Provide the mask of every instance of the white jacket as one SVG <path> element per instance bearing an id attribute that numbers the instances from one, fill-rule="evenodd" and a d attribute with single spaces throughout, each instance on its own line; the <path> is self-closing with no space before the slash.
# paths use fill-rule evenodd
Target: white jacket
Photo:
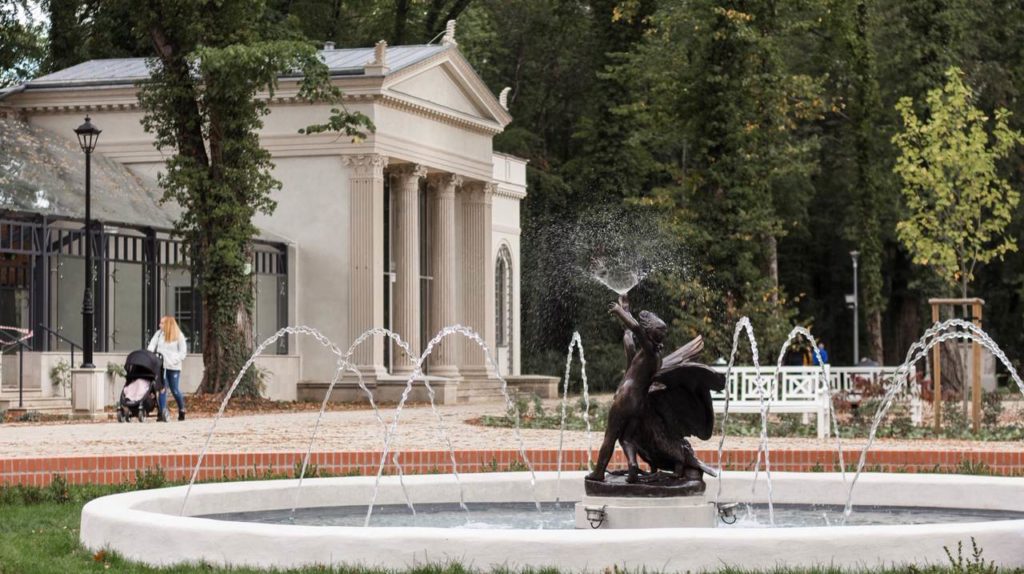
<path id="1" fill-rule="evenodd" d="M 151 340 L 147 348 L 149 351 L 161 354 L 163 358 L 163 367 L 167 370 L 171 370 L 180 371 L 184 360 L 187 354 L 187 346 L 185 337 L 182 333 L 177 341 L 165 341 L 162 330 L 158 330 Z"/>

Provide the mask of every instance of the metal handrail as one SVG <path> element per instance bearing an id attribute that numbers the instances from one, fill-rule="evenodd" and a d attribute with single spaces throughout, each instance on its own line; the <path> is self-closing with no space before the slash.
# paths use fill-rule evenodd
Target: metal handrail
<path id="1" fill-rule="evenodd" d="M 24 395 L 24 352 L 26 348 L 30 348 L 28 344 L 23 340 L 20 340 L 16 342 L 19 348 L 19 363 L 18 404 L 19 409 L 24 408 L 23 393 Z"/>
<path id="2" fill-rule="evenodd" d="M 43 324 L 39 324 L 38 327 L 46 333 L 51 335 L 62 341 L 66 342 L 71 348 L 70 355 L 71 353 L 71 364 L 73 367 L 75 363 L 74 354 L 76 348 L 82 351 L 82 347 L 71 340 L 54 331 Z"/>

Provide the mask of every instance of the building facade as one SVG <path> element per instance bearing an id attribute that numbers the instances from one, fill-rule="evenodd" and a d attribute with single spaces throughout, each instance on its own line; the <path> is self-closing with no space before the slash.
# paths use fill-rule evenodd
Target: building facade
<path id="1" fill-rule="evenodd" d="M 353 358 L 365 382 L 382 389 L 404 384 L 419 353 L 443 326 L 460 324 L 474 329 L 494 352 L 490 362 L 476 343 L 463 337 L 448 338 L 435 348 L 424 367 L 431 380 L 465 383 L 445 390 L 446 401 L 462 390 L 493 388 L 497 374 L 518 375 L 520 366 L 519 303 L 520 238 L 519 205 L 526 195 L 525 160 L 492 152 L 492 139 L 512 118 L 460 54 L 452 38 L 439 45 L 386 47 L 321 51 L 335 83 L 345 92 L 345 107 L 371 117 L 377 131 L 358 143 L 337 134 L 301 135 L 299 129 L 327 118 L 330 106 L 300 101 L 294 79 L 282 79 L 260 135 L 262 145 L 273 154 L 274 175 L 282 184 L 274 214 L 255 221 L 262 232 L 252 270 L 256 292 L 256 340 L 262 340 L 287 324 L 314 326 L 343 350 L 370 328 L 388 328 L 400 335 L 413 353 L 410 357 L 386 337 L 374 336 L 356 349 Z M 74 143 L 73 129 L 87 112 L 102 130 L 96 154 L 127 169 L 140 185 L 130 193 L 160 197 L 155 181 L 166 159 L 142 128 L 135 86 L 148 75 L 143 59 L 90 61 L 34 80 L 0 94 L 0 109 L 35 130 Z M 105 270 L 107 313 L 98 323 L 99 350 L 130 350 L 145 340 L 155 326 L 154 317 L 132 315 L 134 307 L 177 316 L 194 334 L 201 319 L 186 255 L 166 232 L 176 207 L 163 206 L 164 217 L 156 222 L 134 221 L 134 227 L 107 220 L 97 234 L 104 264 L 113 265 L 115 282 Z M 335 375 L 336 358 L 313 339 L 295 336 L 272 347 L 272 352 L 298 357 L 298 397 L 316 397 Z M 69 338 L 82 338 L 71 306 L 46 326 Z M 45 216 L 47 211 L 8 205 L 4 209 L 12 222 Z M 351 398 L 355 381 L 350 376 L 342 381 L 339 399 Z M 71 216 L 64 225 L 70 234 L 84 235 Z M 120 306 L 109 294 L 127 299 L 129 290 L 137 298 Z M 78 289 L 72 280 L 65 281 L 71 294 Z M 28 322 L 51 318 L 33 315 Z"/>

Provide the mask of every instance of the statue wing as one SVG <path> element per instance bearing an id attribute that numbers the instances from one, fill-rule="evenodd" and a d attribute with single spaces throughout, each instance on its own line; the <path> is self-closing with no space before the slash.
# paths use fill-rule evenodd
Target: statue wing
<path id="1" fill-rule="evenodd" d="M 685 362 L 689 362 L 702 352 L 704 344 L 701 336 L 698 336 L 689 342 L 663 358 L 662 363 L 661 372 Z"/>
<path id="2" fill-rule="evenodd" d="M 703 347 L 702 339 L 698 337 L 671 354 L 663 360 L 662 368 L 655 375 L 650 393 L 654 410 L 663 420 L 670 431 L 679 438 L 695 436 L 705 441 L 712 436 L 714 424 L 714 413 L 711 391 L 722 391 L 725 386 L 725 377 L 704 365 L 687 361 L 697 355 Z"/>

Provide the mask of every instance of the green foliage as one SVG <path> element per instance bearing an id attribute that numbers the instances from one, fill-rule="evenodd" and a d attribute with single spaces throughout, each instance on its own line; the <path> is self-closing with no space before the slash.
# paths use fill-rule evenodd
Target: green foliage
<path id="1" fill-rule="evenodd" d="M 70 390 L 72 375 L 72 366 L 66 359 L 60 359 L 52 366 L 49 374 L 52 385 L 61 389 L 63 395 L 67 396 Z"/>
<path id="2" fill-rule="evenodd" d="M 138 25 L 153 41 L 157 57 L 151 60 L 151 78 L 140 85 L 139 100 L 145 112 L 143 126 L 155 136 L 157 148 L 174 151 L 160 177 L 165 201 L 174 200 L 183 210 L 175 226 L 196 262 L 192 269 L 201 287 L 205 320 L 203 340 L 204 367 L 203 391 L 223 392 L 251 353 L 253 279 L 248 270 L 256 229 L 251 220 L 259 213 L 271 214 L 276 204 L 270 196 L 282 186 L 271 174 L 273 166 L 269 152 L 260 145 L 258 134 L 283 74 L 302 73 L 291 90 L 302 100 L 335 104 L 325 123 L 306 127 L 303 133 L 337 131 L 357 140 L 374 127 L 367 117 L 344 109 L 340 91 L 331 84 L 326 65 L 317 57 L 315 46 L 300 40 L 286 27 L 268 25 L 265 3 L 253 0 L 235 0 L 218 3 L 217 9 L 197 19 L 198 0 L 163 0 L 151 2 L 137 14 Z M 250 371 L 238 393 L 257 396 L 259 389 Z"/>
<path id="3" fill-rule="evenodd" d="M 122 363 L 114 362 L 108 362 L 106 369 L 108 375 L 112 377 L 118 378 L 118 377 L 123 379 L 126 378 L 127 373 Z"/>
<path id="4" fill-rule="evenodd" d="M 685 301 L 686 307 L 675 326 L 687 335 L 703 334 L 712 357 L 729 353 L 732 326 L 742 315 L 750 316 L 769 345 L 787 331 L 792 316 L 778 280 L 778 240 L 803 223 L 817 141 L 803 127 L 821 114 L 820 87 L 815 79 L 789 68 L 782 58 L 783 46 L 804 37 L 794 10 L 707 0 L 682 8 L 667 7 L 655 15 L 653 31 L 631 62 L 639 89 L 634 94 L 634 108 L 644 112 L 642 138 L 663 148 L 658 155 L 668 180 L 637 201 L 669 213 L 670 228 L 695 255 L 690 276 L 677 278 L 666 286 L 675 301 Z"/>
<path id="5" fill-rule="evenodd" d="M 986 263 L 1017 249 L 1016 240 L 1005 233 L 1020 196 L 998 173 L 997 162 L 1008 155 L 1024 138 L 1008 124 L 1009 112 L 1002 108 L 996 110 L 990 136 L 986 124 L 990 119 L 974 105 L 974 97 L 960 70 L 956 67 L 948 69 L 945 87 L 929 91 L 927 98 L 928 117 L 918 118 L 912 98 L 902 98 L 897 106 L 903 120 L 904 130 L 892 139 L 901 151 L 894 170 L 904 182 L 903 195 L 910 214 L 895 227 L 900 240 L 914 256 L 914 262 L 932 268 L 951 285 L 959 286 L 963 297 L 967 297 L 967 289 L 978 263 Z"/>
<path id="6" fill-rule="evenodd" d="M 301 457 L 293 464 L 293 473 L 295 478 L 302 476 L 306 478 L 310 478 L 319 477 L 321 471 L 318 465 L 312 462 L 308 463 L 304 475 L 302 471 L 303 463 Z"/>
<path id="7" fill-rule="evenodd" d="M 42 57 L 44 49 L 43 36 L 43 26 L 31 18 L 31 3 L 27 0 L 10 0 L 0 4 L 0 89 L 32 77 Z"/>
<path id="8" fill-rule="evenodd" d="M 560 404 L 549 411 L 545 409 L 539 396 L 516 394 L 514 407 L 510 407 L 503 416 L 484 415 L 480 420 L 481 425 L 492 427 L 511 428 L 516 425 L 516 415 L 518 411 L 520 428 L 552 429 L 562 429 L 562 418 Z M 608 407 L 599 401 L 591 399 L 588 411 L 582 397 L 578 397 L 573 406 L 566 406 L 565 430 L 586 430 L 588 417 L 592 431 L 602 432 L 607 422 Z M 587 412 L 587 419 L 583 416 Z"/>
<path id="9" fill-rule="evenodd" d="M 162 468 L 158 466 L 135 471 L 135 489 L 142 490 L 162 488 L 168 485 L 168 482 Z"/>
<path id="10" fill-rule="evenodd" d="M 960 402 L 955 399 L 944 403 L 944 426 L 937 434 L 930 425 L 918 426 L 913 424 L 909 405 L 904 402 L 894 402 L 875 436 L 882 438 L 909 440 L 930 439 L 949 439 L 1003 442 L 1024 440 L 1024 426 L 1018 423 L 1002 424 L 998 423 L 998 414 L 1003 408 L 998 393 L 987 393 L 984 398 L 983 424 L 980 432 L 974 433 L 971 420 L 963 418 Z M 561 404 L 546 408 L 536 395 L 530 396 L 516 395 L 515 409 L 509 409 L 503 416 L 484 416 L 479 419 L 480 424 L 490 427 L 510 428 L 515 426 L 518 411 L 520 428 L 543 429 L 561 429 Z M 860 439 L 868 437 L 876 413 L 882 403 L 881 398 L 868 398 L 860 401 L 856 408 L 851 408 L 849 404 L 841 401 L 836 410 L 840 418 L 840 434 L 843 439 Z M 770 414 L 768 422 L 768 435 L 772 437 L 789 437 L 810 438 L 817 437 L 815 423 L 805 423 L 803 415 L 794 413 Z M 728 436 L 759 437 L 762 428 L 760 415 L 730 413 L 725 431 Z M 565 429 L 577 431 L 586 430 L 583 397 L 578 397 L 566 412 Z M 591 398 L 589 417 L 593 432 L 603 432 L 607 421 L 608 405 Z M 962 472 L 974 474 L 992 474 L 984 464 L 965 459 L 961 464 Z M 716 430 L 720 433 L 722 418 L 719 416 Z"/>
<path id="11" fill-rule="evenodd" d="M 47 73 L 57 71 L 91 59 L 133 57 L 146 55 L 151 48 L 149 42 L 131 25 L 137 3 L 129 0 L 45 0 L 40 3 L 46 11 L 48 22 L 46 54 L 41 67 Z"/>
<path id="12" fill-rule="evenodd" d="M 993 561 L 986 561 L 983 557 L 983 551 L 978 545 L 974 537 L 971 537 L 971 555 L 965 558 L 963 554 L 963 541 L 957 542 L 957 549 L 955 557 L 948 547 L 944 547 L 944 549 L 953 571 L 958 574 L 996 574 L 999 570 Z"/>
<path id="13" fill-rule="evenodd" d="M 209 293 L 239 295 L 210 301 L 221 325 L 201 337 L 221 351 L 204 357 L 216 372 L 225 374 L 250 345 L 242 335 L 250 289 L 238 271 L 248 261 L 246 232 L 237 222 L 271 209 L 275 183 L 264 177 L 269 161 L 242 125 L 263 117 L 248 104 L 230 109 L 231 91 L 265 94 L 277 76 L 269 72 L 300 44 L 333 40 L 341 47 L 428 42 L 451 16 L 458 16 L 457 45 L 495 94 L 507 86 L 513 123 L 495 138 L 495 149 L 528 158 L 529 194 L 522 206 L 522 283 L 524 370 L 560 375 L 568 336 L 575 328 L 602 351 L 593 353 L 595 384 L 615 386 L 622 364 L 602 354 L 617 354 L 617 329 L 601 325 L 603 298 L 582 288 L 573 296 L 553 297 L 550 278 L 556 260 L 542 231 L 552 221 L 571 220 L 594 203 L 641 203 L 666 215 L 673 248 L 690 247 L 688 273 L 661 277 L 642 286 L 645 305 L 671 320 L 673 342 L 701 333 L 708 341 L 707 360 L 728 353 L 733 323 L 743 314 L 752 317 L 763 346 L 773 346 L 794 322 L 806 325 L 827 342 L 835 363 L 850 361 L 851 316 L 842 302 L 852 283 L 849 250 L 860 250 L 860 285 L 868 356 L 889 363 L 898 361 L 929 320 L 922 301 L 947 291 L 928 269 L 910 264 L 913 254 L 896 237 L 896 222 L 912 218 L 908 205 L 899 205 L 900 178 L 892 171 L 900 151 L 890 140 L 901 128 L 896 102 L 907 96 L 917 117 L 930 118 L 926 93 L 943 83 L 949 67 L 959 66 L 992 135 L 999 107 L 1010 131 L 1021 129 L 1024 13 L 992 0 L 812 0 L 798 2 L 610 0 L 430 0 L 232 0 L 214 5 L 206 0 L 45 0 L 49 26 L 41 71 L 50 72 L 92 58 L 162 55 L 153 48 L 174 45 L 176 66 L 167 76 L 164 105 L 171 117 L 191 118 L 169 126 L 168 146 L 189 157 L 172 174 L 198 210 L 232 231 L 193 238 L 195 246 L 208 243 L 221 284 L 208 286 Z M 1016 361 L 1024 342 L 1024 254 L 1005 251 L 1003 264 L 977 267 L 974 288 L 988 300 L 986 326 Z M 357 138 L 368 128 L 333 104 L 333 112 L 305 133 L 332 131 Z M 995 170 L 1013 190 L 1024 184 L 1024 151 L 1014 148 L 995 160 Z M 1001 237 L 1016 242 L 1024 235 L 1021 208 L 1004 202 L 1010 220 Z M 237 142 L 238 163 L 229 145 L 204 159 L 205 143 L 223 135 Z M 21 33 L 20 23 L 0 15 L 0 34 Z M 0 64 L 8 64 L 8 45 L 20 50 L 33 42 L 0 42 Z M 225 78 L 219 82 L 189 81 L 191 72 Z M 312 48 L 308 44 L 290 65 L 299 70 Z M 22 50 L 26 64 L 42 56 Z M 242 182 L 251 193 L 228 193 Z M 255 393 L 252 375 L 241 389 Z M 296 90 L 287 80 L 281 88 L 290 96 Z"/>

